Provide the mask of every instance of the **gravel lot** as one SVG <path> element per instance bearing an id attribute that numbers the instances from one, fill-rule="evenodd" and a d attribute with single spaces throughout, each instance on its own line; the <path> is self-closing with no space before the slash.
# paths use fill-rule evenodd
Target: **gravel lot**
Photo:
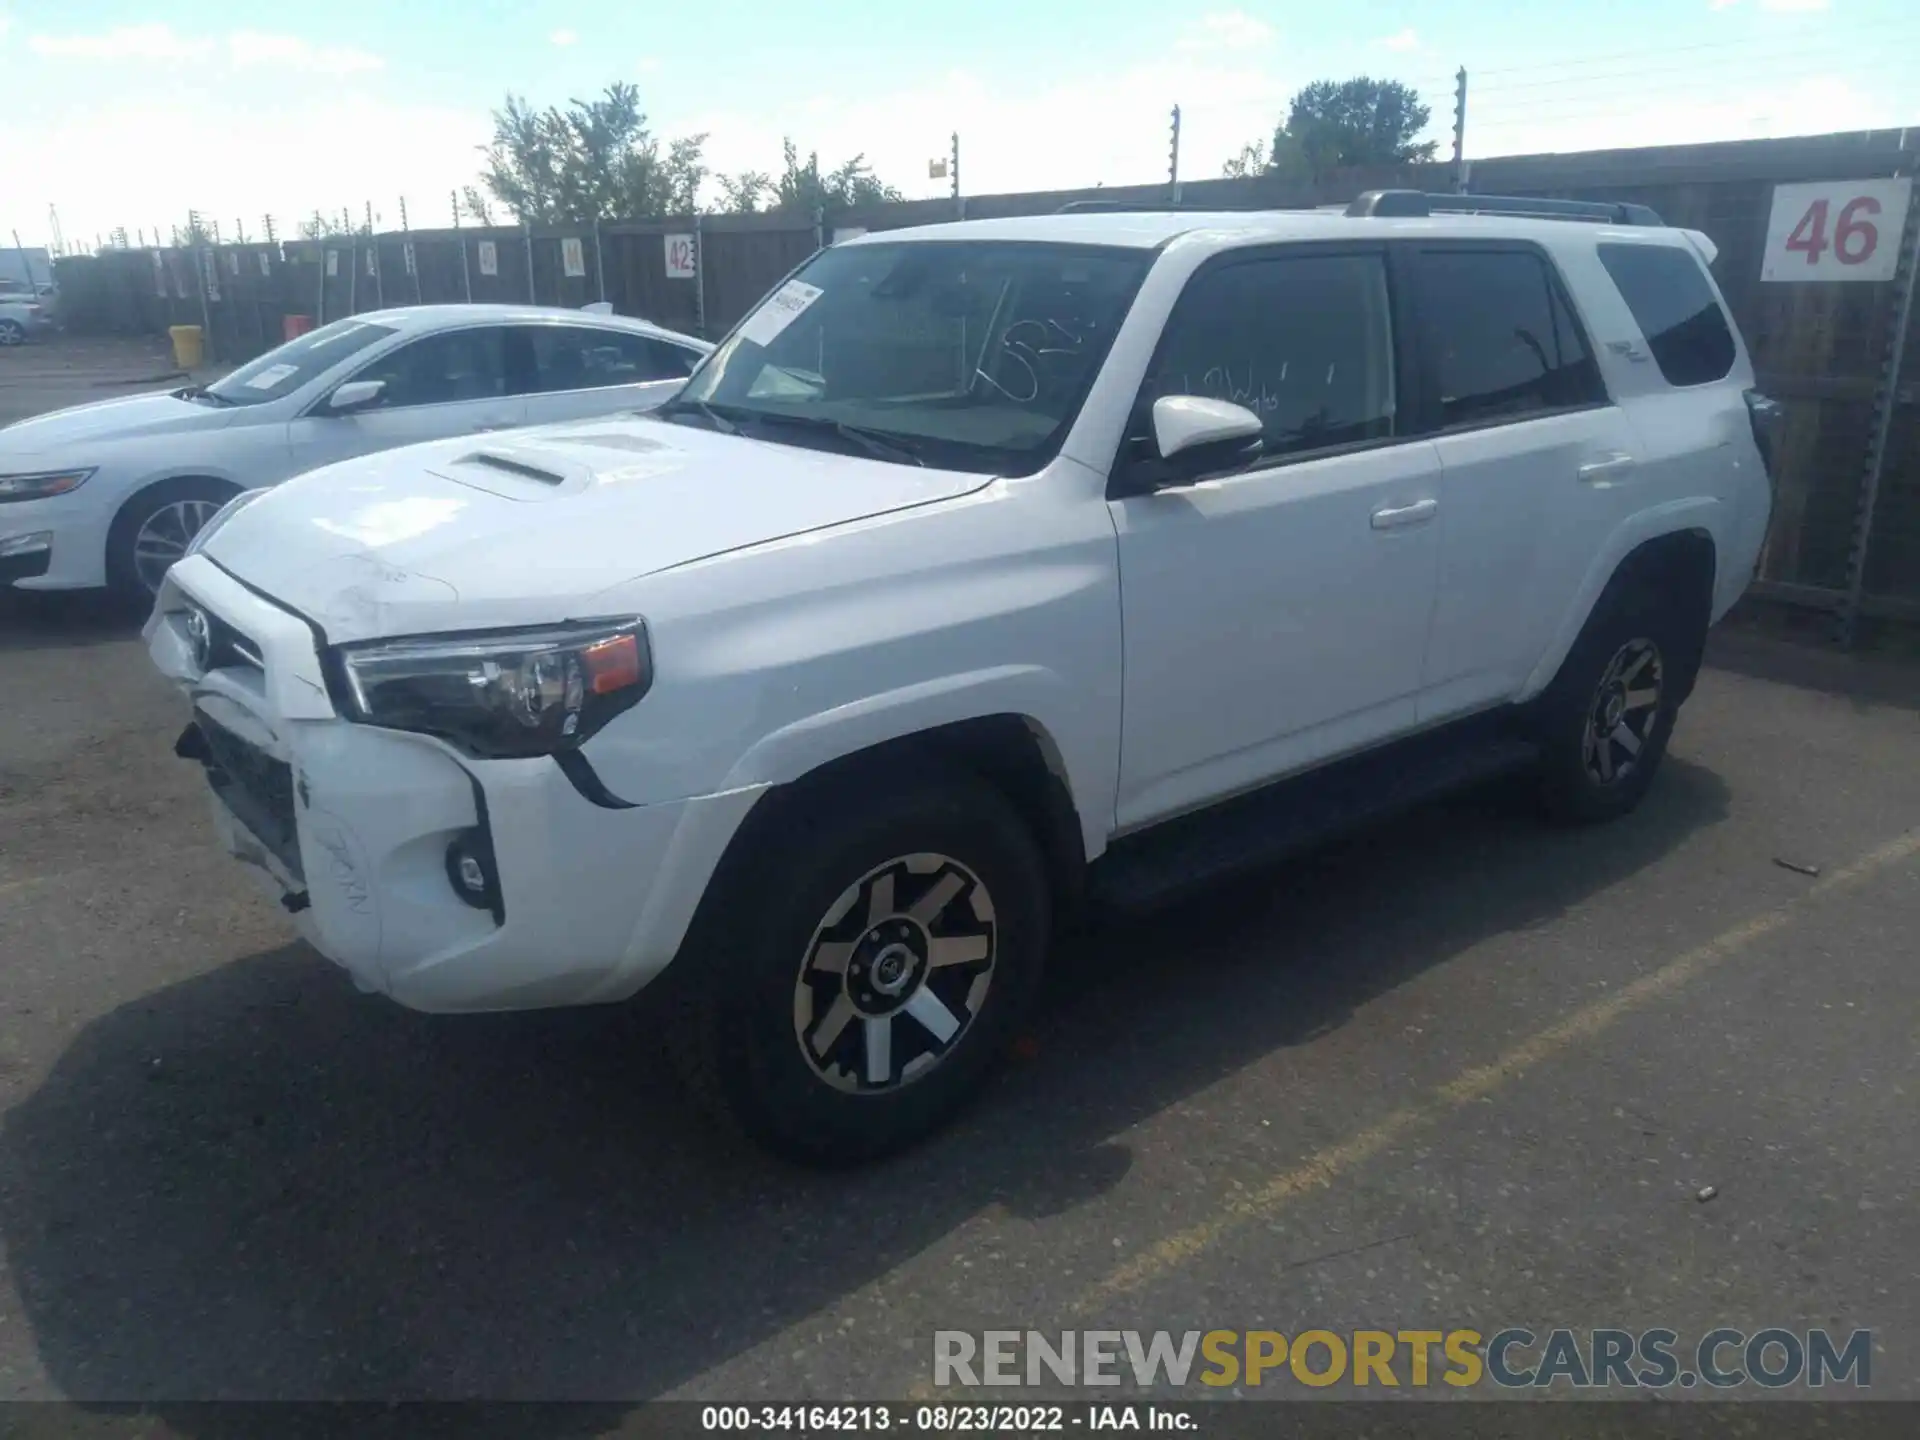
<path id="1" fill-rule="evenodd" d="M 1547 832 L 1496 795 L 1444 804 L 1139 928 L 1093 935 L 1062 960 L 1022 1058 L 959 1127 L 895 1163 L 837 1177 L 791 1171 L 719 1137 L 682 1107 L 645 1009 L 437 1020 L 356 993 L 211 844 L 197 771 L 169 754 L 183 711 L 147 666 L 132 623 L 97 602 L 0 601 L 0 1398 L 171 1401 L 220 1398 L 465 1396 L 592 1399 L 925 1396 L 935 1329 L 1476 1327 L 1873 1328 L 1873 1394 L 1919 1399 L 1920 1101 L 1920 667 L 1841 657 L 1742 628 L 1721 633 L 1659 785 L 1637 816 L 1603 831 Z M 95 370 L 30 376 L 0 355 L 0 406 L 91 394 Z"/>

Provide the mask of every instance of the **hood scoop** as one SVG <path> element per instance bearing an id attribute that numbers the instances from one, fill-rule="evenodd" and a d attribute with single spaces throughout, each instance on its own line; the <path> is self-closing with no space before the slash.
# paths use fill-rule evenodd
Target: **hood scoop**
<path id="1" fill-rule="evenodd" d="M 540 500 L 589 489 L 594 481 L 590 469 L 544 447 L 502 445 L 469 452 L 447 460 L 436 472 L 446 479 L 511 500 L 522 501 Z"/>
<path id="2" fill-rule="evenodd" d="M 460 458 L 456 463 L 486 466 L 496 470 L 548 485 L 557 486 L 565 483 L 565 476 L 548 469 L 504 455 L 481 452 Z"/>

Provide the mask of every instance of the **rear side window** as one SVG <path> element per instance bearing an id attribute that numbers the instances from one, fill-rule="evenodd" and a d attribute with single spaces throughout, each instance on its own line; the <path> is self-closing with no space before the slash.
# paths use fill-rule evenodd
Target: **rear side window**
<path id="1" fill-rule="evenodd" d="M 1531 250 L 1431 250 L 1420 254 L 1421 304 L 1429 360 L 1439 392 L 1443 428 L 1520 420 L 1542 412 L 1606 403 L 1597 366 L 1543 258 Z"/>
<path id="2" fill-rule="evenodd" d="M 1696 256 L 1675 246 L 1599 244 L 1597 253 L 1643 333 L 1664 378 L 1675 387 L 1699 385 L 1726 377 L 1733 365 L 1737 348 L 1732 332 Z"/>
<path id="3" fill-rule="evenodd" d="M 1148 401 L 1169 395 L 1193 395 L 1231 401 L 1254 411 L 1264 422 L 1263 456 L 1273 457 L 1389 437 L 1395 433 L 1394 355 L 1384 260 L 1376 254 L 1311 255 L 1234 264 L 1199 275 L 1183 294 L 1168 325 L 1165 343 L 1144 391 Z"/>
<path id="4" fill-rule="evenodd" d="M 691 372 L 693 357 L 681 347 L 629 332 L 565 325 L 522 327 L 532 349 L 533 388 L 537 393 L 608 387 L 684 378 Z"/>

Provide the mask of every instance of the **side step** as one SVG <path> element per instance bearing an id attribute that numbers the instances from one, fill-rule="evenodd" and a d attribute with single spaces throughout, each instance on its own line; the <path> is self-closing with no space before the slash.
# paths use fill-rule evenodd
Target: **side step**
<path id="1" fill-rule="evenodd" d="M 1262 868 L 1434 798 L 1525 769 L 1539 760 L 1540 747 L 1501 728 L 1480 724 L 1452 727 L 1357 756 L 1119 840 L 1089 869 L 1089 895 L 1095 904 L 1128 912 L 1156 908 L 1219 881 Z"/>

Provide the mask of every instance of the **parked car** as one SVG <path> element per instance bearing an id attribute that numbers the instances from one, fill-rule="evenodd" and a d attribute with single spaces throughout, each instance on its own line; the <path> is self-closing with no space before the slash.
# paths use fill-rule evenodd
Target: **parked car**
<path id="1" fill-rule="evenodd" d="M 32 337 L 43 334 L 53 328 L 53 314 L 49 302 L 41 298 L 29 298 L 23 295 L 0 295 L 0 346 L 11 347 L 23 345 Z"/>
<path id="2" fill-rule="evenodd" d="M 206 519 L 241 489 L 270 486 L 306 469 L 413 442 L 649 407 L 669 397 L 711 345 L 637 320 L 565 310 L 495 305 L 445 305 L 372 312 L 316 328 L 209 384 L 92 403 L 21 421 L 0 430 L 0 582 L 35 589 L 111 586 L 135 598 L 148 598 Z"/>
<path id="3" fill-rule="evenodd" d="M 401 450 L 328 468 L 224 509 L 169 577 L 146 631 L 153 659 L 193 704 L 177 749 L 205 766 L 226 844 L 265 872 L 310 941 L 365 987 L 426 1011 L 468 1011 L 620 1001 L 662 983 L 661 1043 L 753 1133 L 791 1155 L 844 1161 L 901 1146 L 950 1116 L 1017 1033 L 1057 926 L 1084 904 L 1149 905 L 1447 788 L 1526 771 L 1552 816 L 1598 822 L 1633 809 L 1655 776 L 1710 627 L 1748 585 L 1771 510 L 1767 407 L 1708 268 L 1711 243 L 1638 210 L 1385 192 L 1340 213 L 1088 214 L 967 222 L 868 236 L 819 252 L 736 328 L 672 401 L 649 414 Z"/>

